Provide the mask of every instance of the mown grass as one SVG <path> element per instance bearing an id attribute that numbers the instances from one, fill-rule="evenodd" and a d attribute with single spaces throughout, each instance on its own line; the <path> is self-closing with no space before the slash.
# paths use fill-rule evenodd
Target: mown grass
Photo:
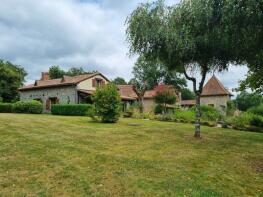
<path id="1" fill-rule="evenodd" d="M 263 134 L 213 128 L 202 127 L 202 139 L 193 139 L 193 125 L 185 124 L 129 119 L 122 119 L 118 124 L 103 124 L 91 122 L 87 117 L 70 117 L 43 115 L 0 114 L 0 196 L 203 196 L 262 196 L 263 190 Z M 138 123 L 138 126 L 131 126 L 130 123 Z"/>

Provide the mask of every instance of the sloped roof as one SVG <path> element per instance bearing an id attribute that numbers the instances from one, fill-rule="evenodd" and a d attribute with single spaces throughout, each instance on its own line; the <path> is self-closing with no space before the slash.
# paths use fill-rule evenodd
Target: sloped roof
<path id="1" fill-rule="evenodd" d="M 19 88 L 19 91 L 27 90 L 32 89 L 38 89 L 50 87 L 66 86 L 71 85 L 75 85 L 85 80 L 95 76 L 97 75 L 101 75 L 102 76 L 107 80 L 109 80 L 100 73 L 93 73 L 91 74 L 87 74 L 70 77 L 71 76 L 63 76 L 62 78 L 49 80 L 36 80 L 34 84 L 32 84 L 25 86 L 21 88 Z"/>
<path id="2" fill-rule="evenodd" d="M 161 91 L 169 90 L 176 91 L 176 90 L 173 85 L 166 85 L 163 84 L 155 86 L 153 90 L 147 90 L 144 95 L 144 98 L 151 98 L 155 97 L 158 92 L 163 92 Z"/>
<path id="3" fill-rule="evenodd" d="M 136 100 L 138 98 L 137 94 L 133 85 L 119 85 L 118 86 L 117 85 L 119 92 L 122 99 L 127 100 Z"/>
<path id="4" fill-rule="evenodd" d="M 208 96 L 229 95 L 231 96 L 232 95 L 223 85 L 214 74 L 205 85 L 202 92 L 201 96 Z"/>
<path id="5" fill-rule="evenodd" d="M 192 106 L 196 104 L 196 101 L 194 100 L 181 100 L 181 103 L 179 103 L 183 106 Z"/>

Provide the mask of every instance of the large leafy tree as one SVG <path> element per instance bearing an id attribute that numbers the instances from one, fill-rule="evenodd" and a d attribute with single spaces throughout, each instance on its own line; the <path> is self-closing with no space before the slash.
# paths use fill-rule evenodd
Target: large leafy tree
<path id="1" fill-rule="evenodd" d="M 172 85 L 179 90 L 186 86 L 186 82 L 185 78 L 181 76 L 177 73 L 174 71 L 169 71 L 166 67 L 159 63 L 157 63 L 153 61 L 147 60 L 144 56 L 140 56 L 137 60 L 134 67 L 133 68 L 133 72 L 134 78 L 131 79 L 129 83 L 135 86 L 138 94 L 140 106 L 140 111 L 143 112 L 143 106 L 142 104 L 145 91 L 148 90 L 152 89 L 157 85 L 161 83 Z"/>
<path id="2" fill-rule="evenodd" d="M 51 66 L 49 69 L 49 75 L 50 79 L 55 79 L 63 77 L 63 75 L 71 76 L 75 76 L 85 74 L 94 73 L 98 71 L 95 71 L 89 72 L 85 71 L 82 67 L 72 67 L 68 69 L 70 70 L 64 70 L 59 66 Z"/>
<path id="3" fill-rule="evenodd" d="M 239 44 L 243 42 L 245 36 L 238 40 L 238 36 L 240 31 L 237 22 L 241 22 L 238 16 L 238 11 L 236 7 L 237 1 L 231 0 L 226 1 L 222 0 L 197 0 L 193 1 L 185 0 L 176 5 L 168 7 L 161 1 L 153 3 L 142 4 L 128 17 L 127 22 L 128 26 L 127 31 L 127 38 L 130 45 L 130 52 L 135 54 L 143 55 L 148 59 L 155 61 L 159 61 L 168 68 L 179 73 L 183 73 L 185 77 L 193 83 L 193 88 L 196 98 L 196 114 L 195 137 L 200 137 L 200 96 L 202 92 L 207 73 L 211 72 L 227 70 L 229 63 L 242 63 L 247 59 L 242 56 L 244 50 Z"/>
<path id="4" fill-rule="evenodd" d="M 50 79 L 57 79 L 63 77 L 64 74 L 65 76 L 66 72 L 58 66 L 51 66 L 49 69 L 49 75 Z"/>
<path id="5" fill-rule="evenodd" d="M 181 96 L 182 100 L 191 100 L 195 99 L 195 95 L 191 90 L 187 88 L 183 88 L 182 90 L 181 88 Z"/>
<path id="6" fill-rule="evenodd" d="M 241 92 L 237 97 L 235 101 L 235 103 L 238 109 L 242 111 L 245 111 L 252 107 L 254 107 L 259 106 L 262 102 L 263 104 L 263 98 L 260 94 L 256 93 Z"/>
<path id="7" fill-rule="evenodd" d="M 23 85 L 24 80 L 25 82 L 25 77 L 27 74 L 23 68 L 17 65 L 11 63 L 11 62 L 0 60 L 0 100 L 4 102 L 12 102 L 20 99 L 19 98 L 18 88 Z"/>
<path id="8" fill-rule="evenodd" d="M 116 85 L 127 85 L 127 83 L 124 78 L 120 77 L 116 77 L 112 82 Z"/>

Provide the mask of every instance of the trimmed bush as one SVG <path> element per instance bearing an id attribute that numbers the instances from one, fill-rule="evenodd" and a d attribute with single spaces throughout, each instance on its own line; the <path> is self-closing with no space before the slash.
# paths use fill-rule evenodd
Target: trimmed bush
<path id="1" fill-rule="evenodd" d="M 54 115 L 58 115 L 73 116 L 92 116 L 93 114 L 93 105 L 89 104 L 54 104 L 56 105 L 52 105 L 51 109 L 51 113 Z"/>
<path id="2" fill-rule="evenodd" d="M 36 114 L 41 114 L 43 109 L 42 103 L 41 103 L 38 101 L 32 100 L 28 100 L 30 101 L 20 101 L 16 102 L 13 106 L 13 112 L 17 113 L 21 113 Z"/>
<path id="3" fill-rule="evenodd" d="M 100 118 L 102 122 L 109 123 L 113 123 L 117 122 L 120 116 L 121 107 L 121 100 L 117 87 L 113 84 L 111 83 L 104 86 L 98 87 L 97 88 L 92 98 L 93 102 L 94 102 L 96 115 Z"/>
<path id="4" fill-rule="evenodd" d="M 155 107 L 154 112 L 156 114 L 162 114 L 163 112 L 163 107 L 159 104 L 158 103 Z"/>
<path id="5" fill-rule="evenodd" d="M 12 111 L 13 104 L 9 103 L 0 103 L 0 113 L 11 113 Z"/>
<path id="6" fill-rule="evenodd" d="M 192 110 L 182 110 L 178 109 L 180 110 L 176 110 L 173 116 L 174 119 L 181 122 L 193 122 L 195 119 L 195 112 Z"/>
<path id="7" fill-rule="evenodd" d="M 211 121 L 216 121 L 220 119 L 221 117 L 221 115 L 219 111 L 213 107 L 205 105 L 202 105 L 201 108 L 201 118 L 202 120 Z"/>
<path id="8" fill-rule="evenodd" d="M 263 116 L 263 104 L 261 104 L 261 105 L 253 107 L 249 109 L 248 110 L 249 113 L 252 113 L 258 115 Z"/>
<path id="9" fill-rule="evenodd" d="M 228 120 L 228 123 L 232 125 L 235 129 L 245 130 L 258 131 L 258 130 L 263 131 L 263 117 L 255 114 L 244 112 L 246 113 L 243 113 L 239 116 L 238 117 L 234 117 Z"/>

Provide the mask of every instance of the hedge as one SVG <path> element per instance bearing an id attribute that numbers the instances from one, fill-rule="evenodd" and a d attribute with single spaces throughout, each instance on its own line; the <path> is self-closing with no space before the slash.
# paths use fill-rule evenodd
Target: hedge
<path id="1" fill-rule="evenodd" d="M 0 113 L 11 113 L 12 111 L 13 104 L 9 103 L 0 103 Z"/>
<path id="2" fill-rule="evenodd" d="M 75 116 L 92 116 L 93 110 L 93 105 L 89 104 L 54 104 L 56 105 L 52 105 L 51 109 L 51 113 L 54 115 L 58 115 Z"/>
<path id="3" fill-rule="evenodd" d="M 18 113 L 22 113 L 37 114 L 41 114 L 43 109 L 42 103 L 38 101 L 33 100 L 29 100 L 27 101 L 20 101 L 16 102 L 13 106 L 13 112 Z"/>

